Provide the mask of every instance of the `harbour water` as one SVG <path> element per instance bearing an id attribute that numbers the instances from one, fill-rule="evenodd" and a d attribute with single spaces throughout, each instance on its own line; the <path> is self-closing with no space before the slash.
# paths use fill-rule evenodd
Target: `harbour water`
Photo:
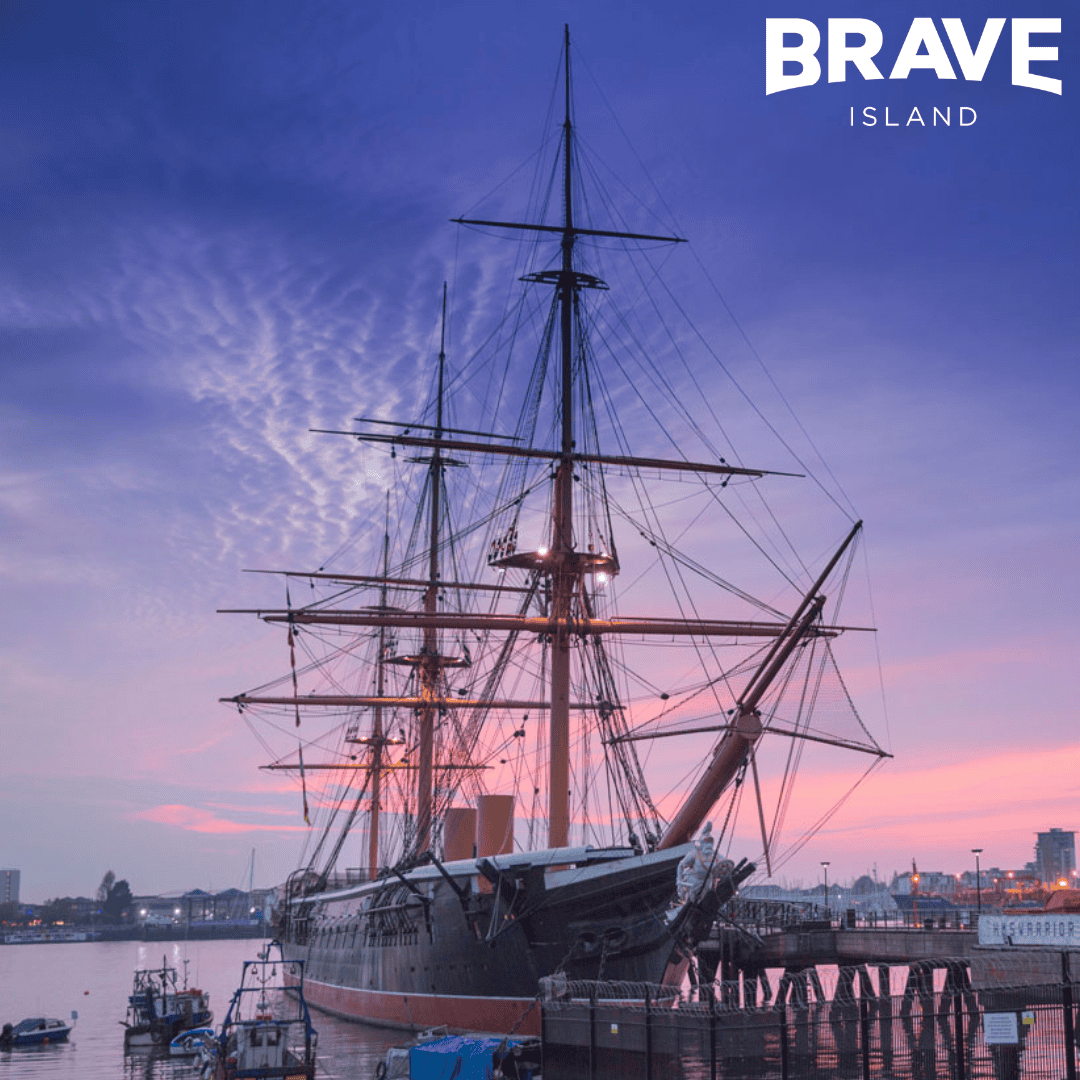
<path id="1" fill-rule="evenodd" d="M 194 1080 L 197 1074 L 191 1060 L 124 1054 L 122 1025 L 134 969 L 160 967 L 163 959 L 178 970 L 182 984 L 186 965 L 188 985 L 209 991 L 216 1026 L 221 1023 L 238 982 L 243 961 L 254 957 L 264 943 L 251 939 L 196 942 L 105 942 L 0 946 L 0 1023 L 15 1023 L 31 1015 L 68 1019 L 73 1009 L 80 1015 L 68 1043 L 0 1052 L 0 1080 L 112 1080 Z M 403 1040 L 401 1033 L 354 1024 L 312 1012 L 318 1035 L 319 1080 L 370 1080 L 388 1047 Z"/>

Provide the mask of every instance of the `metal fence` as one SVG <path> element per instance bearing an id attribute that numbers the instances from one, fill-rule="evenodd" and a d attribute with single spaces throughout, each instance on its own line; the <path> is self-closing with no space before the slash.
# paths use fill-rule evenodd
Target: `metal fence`
<path id="1" fill-rule="evenodd" d="M 932 976 L 901 995 L 874 994 L 851 979 L 832 1001 L 788 1000 L 754 1008 L 725 1006 L 723 994 L 708 1002 L 685 1002 L 669 988 L 621 984 L 565 984 L 543 1002 L 544 1080 L 781 1080 L 811 1078 L 935 1080 L 1077 1080 L 1076 1009 L 1079 988 L 1072 983 L 973 990 L 958 979 L 947 989 L 934 989 Z"/>
<path id="2" fill-rule="evenodd" d="M 965 930 L 977 930 L 978 912 L 969 908 L 930 909 L 925 906 L 911 910 L 865 911 L 850 907 L 826 906 L 813 901 L 784 901 L 736 896 L 725 908 L 725 914 L 743 928 L 765 933 L 781 929 L 826 929 L 838 928 L 861 929 Z"/>

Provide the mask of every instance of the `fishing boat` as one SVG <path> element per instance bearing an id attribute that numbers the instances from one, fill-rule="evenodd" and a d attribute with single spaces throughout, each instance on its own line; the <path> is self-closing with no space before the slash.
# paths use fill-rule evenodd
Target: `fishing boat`
<path id="1" fill-rule="evenodd" d="M 331 1013 L 413 1031 L 444 1024 L 452 1031 L 538 1034 L 540 980 L 549 976 L 678 985 L 721 909 L 761 862 L 766 872 L 807 838 L 784 845 L 782 827 L 796 769 L 805 748 L 827 745 L 869 755 L 870 770 L 886 755 L 867 731 L 839 675 L 833 650 L 848 629 L 838 614 L 862 525 L 851 515 L 817 559 L 800 560 L 787 535 L 767 536 L 776 515 L 760 488 L 801 474 L 744 464 L 716 431 L 715 391 L 682 372 L 691 338 L 638 325 L 653 302 L 638 281 L 631 313 L 611 314 L 606 262 L 614 253 L 632 260 L 682 239 L 619 219 L 614 203 L 585 196 L 584 179 L 600 174 L 584 162 L 574 122 L 569 31 L 561 60 L 553 167 L 534 188 L 544 196 L 522 221 L 461 215 L 458 227 L 519 240 L 521 296 L 456 371 L 447 354 L 447 292 L 428 402 L 418 416 L 361 418 L 352 429 L 324 431 L 354 438 L 391 474 L 378 563 L 283 571 L 285 607 L 246 610 L 284 632 L 291 661 L 280 679 L 221 700 L 296 736 L 267 767 L 294 773 L 306 821 L 313 802 L 322 827 L 284 891 L 278 923 L 287 957 L 306 960 L 307 1001 Z M 764 566 L 739 588 L 705 564 L 731 538 L 745 540 Z M 732 850 L 744 791 L 761 855 Z M 781 778 L 768 787 L 757 768 L 766 744 L 780 745 Z M 536 342 L 535 359 L 519 365 L 522 340 Z M 522 403 L 514 422 L 505 403 L 516 386 Z M 362 861 L 347 842 L 352 835 L 363 843 Z M 668 751 L 675 735 L 691 749 Z"/>
<path id="2" fill-rule="evenodd" d="M 46 1045 L 67 1041 L 78 1014 L 73 1012 L 71 1023 L 57 1019 L 40 1017 L 28 1018 L 16 1024 L 5 1023 L 0 1031 L 0 1050 Z"/>
<path id="3" fill-rule="evenodd" d="M 268 944 L 258 955 L 258 959 L 244 962 L 240 984 L 233 996 L 219 1034 L 201 1041 L 199 1066 L 203 1080 L 235 1080 L 240 1077 L 258 1080 L 286 1077 L 296 1080 L 312 1080 L 315 1074 L 317 1037 L 304 996 L 303 961 L 286 961 L 280 943 L 275 941 Z"/>
<path id="4" fill-rule="evenodd" d="M 161 968 L 135 970 L 132 991 L 128 999 L 127 1017 L 123 1022 L 125 1050 L 155 1049 L 166 1050 L 174 1038 L 181 1033 L 206 1026 L 211 1023 L 213 1016 L 209 1006 L 209 994 L 200 989 L 186 987 L 180 987 L 178 973 L 163 956 Z"/>

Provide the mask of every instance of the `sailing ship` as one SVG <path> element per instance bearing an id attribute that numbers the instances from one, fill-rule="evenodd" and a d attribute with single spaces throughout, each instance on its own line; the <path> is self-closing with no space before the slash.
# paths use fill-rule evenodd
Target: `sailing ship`
<path id="1" fill-rule="evenodd" d="M 861 525 L 847 523 L 842 543 L 814 569 L 789 565 L 740 525 L 782 579 L 770 602 L 732 585 L 667 539 L 660 488 L 674 478 L 684 529 L 686 500 L 699 499 L 696 515 L 747 505 L 744 487 L 784 473 L 733 463 L 709 441 L 678 391 L 669 406 L 708 452 L 689 457 L 684 436 L 671 436 L 668 451 L 637 448 L 619 424 L 621 414 L 660 415 L 660 390 L 676 388 L 684 341 L 653 336 L 637 345 L 654 385 L 614 391 L 607 381 L 622 363 L 599 364 L 594 337 L 630 339 L 629 323 L 598 315 L 609 287 L 596 264 L 614 246 L 631 255 L 681 238 L 589 219 L 572 95 L 569 30 L 562 56 L 554 168 L 540 188 L 555 209 L 524 222 L 460 216 L 460 227 L 524 239 L 523 294 L 485 346 L 455 375 L 446 356 L 446 286 L 440 344 L 429 405 L 420 417 L 360 419 L 347 434 L 414 476 L 392 488 L 416 512 L 412 528 L 384 528 L 379 569 L 285 571 L 286 607 L 250 612 L 286 632 L 291 664 L 281 680 L 225 699 L 247 714 L 287 720 L 301 740 L 267 767 L 296 773 L 308 818 L 309 793 L 326 824 L 304 863 L 288 880 L 279 919 L 286 956 L 304 960 L 307 1000 L 332 1013 L 400 1028 L 538 1032 L 541 979 L 604 979 L 673 984 L 684 979 L 696 943 L 756 864 L 721 857 L 692 842 L 718 818 L 717 843 L 730 850 L 741 793 L 752 788 L 767 869 L 779 847 L 781 815 L 767 824 L 757 762 L 765 735 L 785 737 L 786 777 L 776 790 L 783 806 L 804 747 L 825 742 L 870 754 L 872 766 L 886 756 L 864 727 L 836 669 L 832 648 L 845 629 L 826 608 L 826 587 L 847 579 Z M 689 777 L 664 802 L 652 795 L 639 746 L 678 733 L 711 740 Z M 622 614 L 616 582 L 623 568 L 620 527 L 638 564 L 626 594 L 659 606 L 655 585 L 672 585 L 678 605 L 668 614 Z M 479 375 L 480 364 L 498 351 L 512 366 L 531 321 L 539 348 L 527 376 Z M 366 834 L 366 866 L 344 867 L 349 836 Z M 721 589 L 739 608 L 729 619 L 701 613 Z M 518 380 L 523 403 L 512 431 L 501 399 Z M 450 415 L 465 386 L 477 405 L 472 421 Z M 330 718 L 331 729 L 310 736 L 312 712 Z M 313 596 L 303 604 L 290 598 L 299 581 Z"/>

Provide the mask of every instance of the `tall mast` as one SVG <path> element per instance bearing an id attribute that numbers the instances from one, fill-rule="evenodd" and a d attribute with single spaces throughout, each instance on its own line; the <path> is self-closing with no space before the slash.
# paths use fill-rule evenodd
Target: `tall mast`
<path id="1" fill-rule="evenodd" d="M 465 441 L 445 436 L 478 434 L 443 427 L 446 286 L 443 299 L 443 333 L 440 347 L 436 423 L 431 435 L 346 433 L 367 440 L 430 448 L 431 504 L 429 526 L 429 565 L 424 596 L 422 649 L 419 657 L 398 657 L 390 662 L 415 665 L 419 676 L 420 718 L 415 852 L 430 848 L 433 811 L 433 746 L 437 711 L 452 705 L 439 691 L 443 667 L 467 666 L 469 660 L 439 655 L 437 627 L 486 628 L 490 618 L 473 616 L 450 623 L 438 610 L 439 572 L 438 553 L 445 451 L 482 452 L 551 460 L 555 468 L 550 550 L 544 555 L 520 552 L 500 559 L 497 565 L 537 571 L 550 579 L 550 607 L 537 631 L 550 640 L 549 767 L 549 845 L 558 848 L 569 843 L 570 795 L 569 786 L 570 638 L 590 618 L 575 619 L 575 597 L 585 572 L 617 572 L 617 561 L 611 556 L 576 552 L 573 530 L 573 469 L 578 462 L 681 469 L 711 473 L 763 475 L 763 471 L 738 470 L 724 464 L 653 460 L 576 453 L 573 423 L 575 335 L 579 293 L 584 288 L 607 290 L 607 285 L 594 275 L 574 270 L 574 249 L 578 235 L 655 242 L 683 242 L 677 237 L 582 227 L 575 223 L 573 192 L 573 138 L 569 26 L 564 26 L 563 224 L 454 219 L 458 223 L 560 235 L 560 268 L 527 273 L 522 280 L 553 286 L 559 311 L 560 353 L 558 400 L 559 442 L 554 450 Z M 391 617 L 382 616 L 371 625 L 398 625 Z M 305 619 L 332 619 L 336 615 L 303 613 Z M 524 617 L 516 618 L 512 629 L 528 629 Z M 409 624 L 420 625 L 415 614 Z"/>
<path id="2" fill-rule="evenodd" d="M 372 881 L 376 878 L 378 870 L 379 836 L 379 823 L 381 803 L 381 780 L 383 747 L 382 706 L 377 704 L 374 709 L 372 738 L 371 775 L 371 810 L 369 818 L 369 837 L 368 854 L 369 876 Z M 383 578 L 380 590 L 380 610 L 386 613 L 388 594 L 387 580 L 389 571 L 389 493 L 387 491 L 383 551 Z M 386 637 L 387 626 L 379 625 L 378 652 L 376 668 L 376 696 L 382 699 L 385 689 Z"/>
<path id="3" fill-rule="evenodd" d="M 430 847 L 433 810 L 433 776 L 434 732 L 440 672 L 440 660 L 437 628 L 431 624 L 424 629 L 419 672 L 421 684 L 420 695 L 424 700 L 420 715 L 416 839 L 415 850 L 420 853 Z M 446 285 L 444 281 L 436 401 L 436 417 L 433 448 L 429 468 L 430 485 L 429 562 L 428 582 L 424 596 L 424 613 L 429 616 L 436 616 L 439 584 L 439 567 L 438 554 L 441 510 L 442 460 L 440 442 L 443 437 L 443 405 L 445 362 Z"/>
<path id="4" fill-rule="evenodd" d="M 561 243 L 562 263 L 557 285 L 561 332 L 561 456 L 555 474 L 552 545 L 551 612 L 553 624 L 551 666 L 551 705 L 549 725 L 549 847 L 567 846 L 569 840 L 569 733 L 570 657 L 569 626 L 575 579 L 571 558 L 573 547 L 573 427 L 573 318 L 576 295 L 576 282 L 573 267 L 574 232 L 573 227 L 572 136 L 570 85 L 570 40 L 568 24 L 565 28 L 564 211 L 564 229 Z"/>

